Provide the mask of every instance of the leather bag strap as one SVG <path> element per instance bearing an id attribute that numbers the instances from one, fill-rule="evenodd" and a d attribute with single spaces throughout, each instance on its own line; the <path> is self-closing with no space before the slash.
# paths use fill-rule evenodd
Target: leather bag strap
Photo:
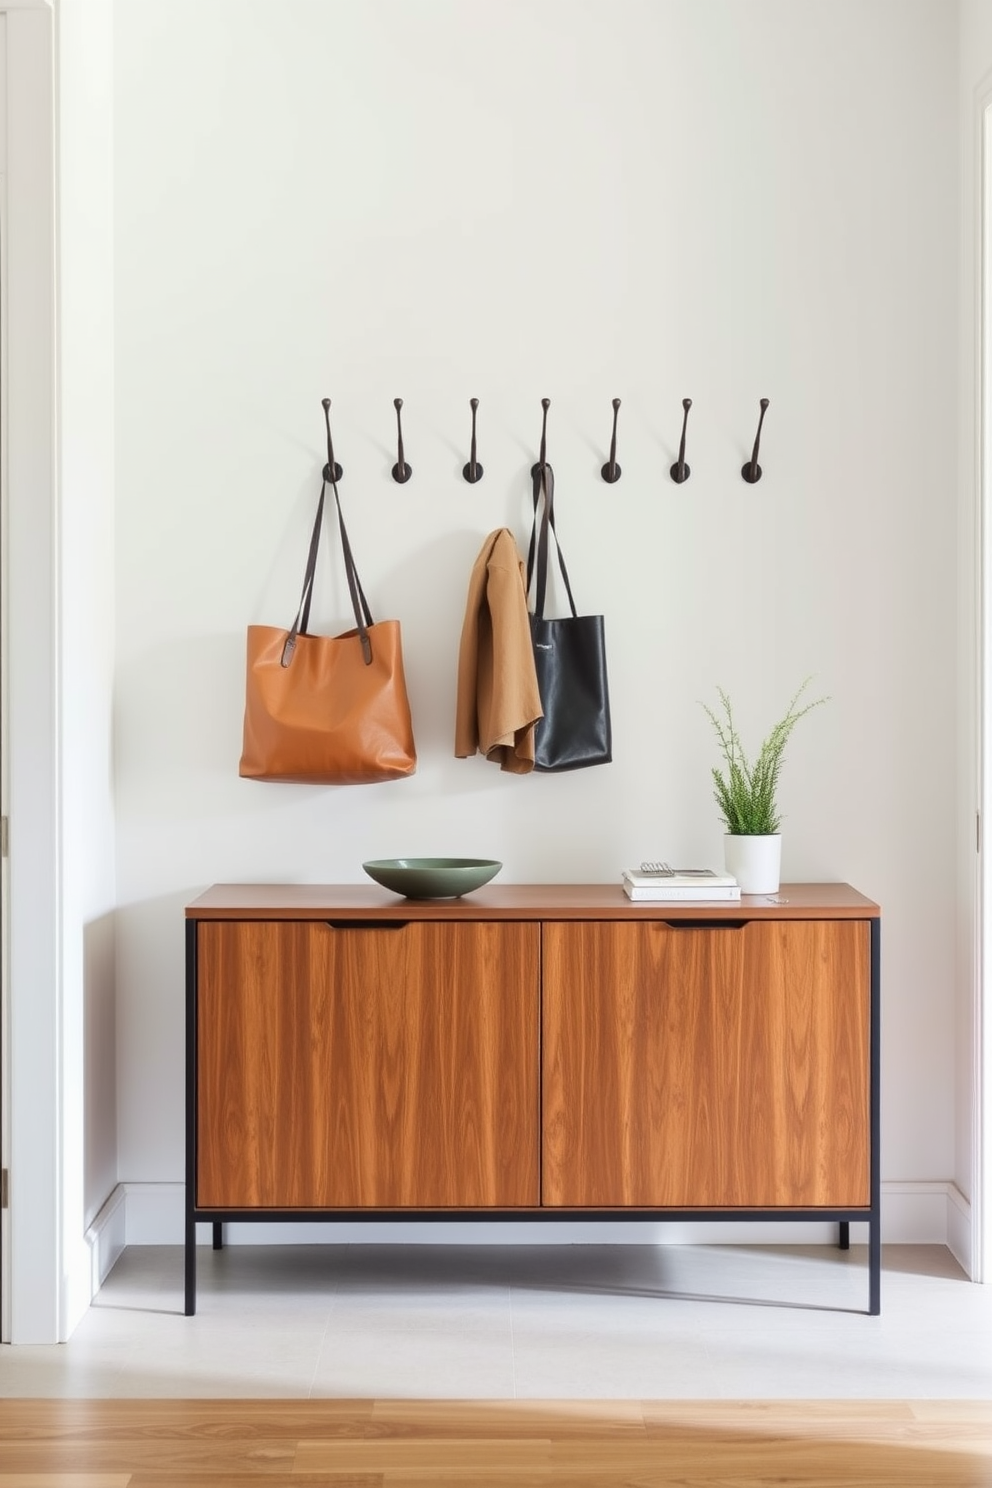
<path id="1" fill-rule="evenodd" d="M 356 567 L 344 520 L 336 480 L 332 484 L 338 515 L 344 560 L 354 615 L 366 665 L 371 664 L 372 658 L 371 643 L 366 629 L 374 624 L 373 619 Z"/>
<path id="2" fill-rule="evenodd" d="M 356 625 L 365 664 L 370 665 L 372 661 L 372 650 L 368 630 L 374 623 L 355 563 L 343 516 L 334 470 L 333 452 L 328 427 L 328 463 L 326 467 L 309 547 L 299 607 L 282 652 L 281 665 L 287 667 L 292 659 L 298 635 L 307 633 L 323 517 L 327 479 L 329 473 L 337 509 L 345 569 Z"/>
<path id="3" fill-rule="evenodd" d="M 556 532 L 554 510 L 554 473 L 551 466 L 546 463 L 535 467 L 533 478 L 534 516 L 527 560 L 527 591 L 529 595 L 536 562 L 536 588 L 534 616 L 543 620 L 547 591 L 549 532 L 553 534 L 559 567 L 573 618 L 578 616 L 565 563 Z M 538 528 L 538 508 L 543 493 L 544 501 L 540 524 Z"/>

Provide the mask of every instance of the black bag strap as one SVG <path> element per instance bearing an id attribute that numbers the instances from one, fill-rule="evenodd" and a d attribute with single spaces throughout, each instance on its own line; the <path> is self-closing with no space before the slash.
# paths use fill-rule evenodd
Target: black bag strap
<path id="1" fill-rule="evenodd" d="M 335 468 L 328 421 L 327 433 L 328 447 L 328 462 L 324 469 L 320 496 L 310 542 L 299 607 L 283 649 L 281 664 L 284 668 L 290 664 L 298 635 L 307 633 L 323 517 L 326 488 L 329 478 L 333 490 L 338 516 L 342 548 L 349 591 L 365 664 L 370 665 L 372 661 L 372 652 L 368 629 L 374 622 L 359 578 L 345 524 L 334 472 Z"/>
<path id="2" fill-rule="evenodd" d="M 554 471 L 548 463 L 535 465 L 533 473 L 533 494 L 534 516 L 527 561 L 527 591 L 529 595 L 535 567 L 535 548 L 536 552 L 536 590 L 534 616 L 543 620 L 546 599 L 548 562 L 549 530 L 554 536 L 559 567 L 573 617 L 578 616 L 565 563 L 556 531 L 554 511 Z M 542 493 L 545 498 L 538 532 L 538 509 Z"/>

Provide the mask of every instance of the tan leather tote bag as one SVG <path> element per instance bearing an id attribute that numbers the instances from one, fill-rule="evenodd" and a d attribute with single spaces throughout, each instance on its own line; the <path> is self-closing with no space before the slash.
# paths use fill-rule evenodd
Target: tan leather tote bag
<path id="1" fill-rule="evenodd" d="M 416 753 L 403 665 L 400 623 L 396 620 L 374 622 L 358 576 L 340 505 L 328 420 L 328 455 L 308 556 L 299 608 L 290 630 L 252 624 L 247 630 L 246 698 L 240 776 L 259 780 L 347 785 L 384 782 L 409 776 L 416 769 Z M 333 488 L 347 579 L 356 623 L 355 628 L 333 637 L 308 634 L 309 614 L 328 482 Z"/>

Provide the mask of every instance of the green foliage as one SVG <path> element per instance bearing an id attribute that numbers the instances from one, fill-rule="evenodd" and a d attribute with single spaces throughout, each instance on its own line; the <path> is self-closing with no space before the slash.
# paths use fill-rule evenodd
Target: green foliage
<path id="1" fill-rule="evenodd" d="M 776 723 L 763 742 L 753 764 L 749 761 L 740 739 L 734 719 L 730 699 L 722 689 L 717 688 L 723 714 L 719 717 L 707 704 L 702 704 L 714 728 L 725 764 L 725 770 L 713 767 L 714 795 L 728 833 L 734 835 L 765 835 L 778 833 L 781 819 L 777 803 L 777 789 L 786 745 L 797 722 L 814 708 L 829 700 L 824 696 L 800 707 L 800 700 L 811 679 L 807 677 L 793 697 L 783 718 Z"/>

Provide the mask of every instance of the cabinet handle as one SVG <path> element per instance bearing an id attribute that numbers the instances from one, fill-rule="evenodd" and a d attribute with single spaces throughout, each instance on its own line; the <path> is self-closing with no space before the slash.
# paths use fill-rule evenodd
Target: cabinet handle
<path id="1" fill-rule="evenodd" d="M 397 920 L 353 919 L 326 920 L 327 927 L 333 930 L 400 930 L 406 928 L 409 922 Z"/>
<path id="2" fill-rule="evenodd" d="M 745 919 L 734 920 L 724 919 L 705 919 L 681 920 L 667 920 L 663 922 L 670 928 L 676 930 L 692 930 L 697 929 L 734 931 L 743 929 L 750 922 Z"/>

